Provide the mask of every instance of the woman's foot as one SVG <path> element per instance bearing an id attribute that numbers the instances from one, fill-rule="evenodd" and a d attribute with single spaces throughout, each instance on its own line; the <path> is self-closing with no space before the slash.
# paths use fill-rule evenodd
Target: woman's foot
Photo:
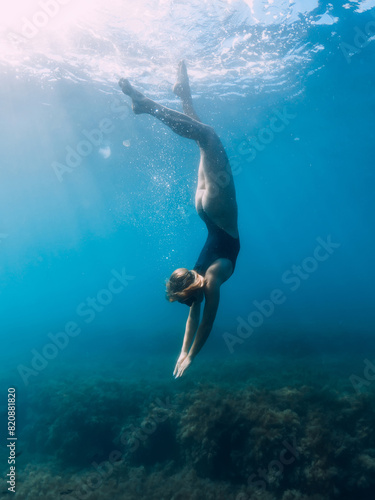
<path id="1" fill-rule="evenodd" d="M 127 79 L 122 78 L 119 82 L 119 85 L 124 94 L 129 96 L 132 100 L 132 109 L 135 114 L 147 113 L 151 110 L 149 105 L 152 101 L 146 97 L 140 92 L 134 89 L 130 83 Z"/>
<path id="2" fill-rule="evenodd" d="M 183 60 L 179 62 L 177 74 L 177 80 L 173 88 L 173 92 L 179 97 L 183 100 L 191 100 L 191 94 L 188 75 L 186 66 Z"/>

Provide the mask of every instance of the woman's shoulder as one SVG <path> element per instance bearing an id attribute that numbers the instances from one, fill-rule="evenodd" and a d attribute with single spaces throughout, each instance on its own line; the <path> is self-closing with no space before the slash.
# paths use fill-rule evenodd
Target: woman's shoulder
<path id="1" fill-rule="evenodd" d="M 205 275 L 206 285 L 212 287 L 219 286 L 227 280 L 229 279 L 233 272 L 233 266 L 232 262 L 228 259 L 224 258 L 220 258 L 215 261 L 207 270 Z"/>

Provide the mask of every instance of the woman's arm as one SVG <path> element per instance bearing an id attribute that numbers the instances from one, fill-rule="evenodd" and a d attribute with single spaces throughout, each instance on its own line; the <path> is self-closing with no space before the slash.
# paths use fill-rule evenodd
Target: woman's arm
<path id="1" fill-rule="evenodd" d="M 176 378 L 181 377 L 191 364 L 194 358 L 203 346 L 207 339 L 211 331 L 216 315 L 220 298 L 220 282 L 206 284 L 205 296 L 206 300 L 202 320 L 199 326 L 193 343 L 188 353 L 181 361 L 176 368 L 174 373 Z"/>
<path id="2" fill-rule="evenodd" d="M 185 332 L 181 352 L 188 353 L 192 343 L 199 324 L 201 303 L 196 301 L 195 301 L 190 308 L 185 330 Z"/>
<path id="3" fill-rule="evenodd" d="M 212 329 L 214 321 L 216 317 L 220 299 L 220 283 L 209 283 L 206 288 L 206 300 L 202 320 L 198 328 L 195 339 L 187 355 L 193 359 L 201 349 L 205 343 Z"/>
<path id="4" fill-rule="evenodd" d="M 193 343 L 190 348 L 189 353 L 183 352 L 183 358 L 176 368 L 174 374 L 177 378 L 181 376 L 191 364 L 193 360 L 205 343 L 212 329 L 214 321 L 216 317 L 220 299 L 220 287 L 231 275 L 233 271 L 232 263 L 227 259 L 218 259 L 209 269 L 206 273 L 205 278 L 206 283 L 204 288 L 205 298 L 205 305 L 202 320 L 199 326 Z M 184 347 L 188 348 L 193 337 L 191 335 L 190 342 L 186 342 L 184 337 Z M 187 341 L 188 336 L 185 333 Z M 199 322 L 199 314 L 198 319 Z"/>
<path id="5" fill-rule="evenodd" d="M 194 336 L 197 330 L 199 324 L 201 303 L 196 301 L 195 301 L 190 308 L 185 330 L 185 332 L 181 352 L 176 364 L 173 374 L 177 378 L 180 367 L 188 355 L 188 352 L 193 341 Z"/>

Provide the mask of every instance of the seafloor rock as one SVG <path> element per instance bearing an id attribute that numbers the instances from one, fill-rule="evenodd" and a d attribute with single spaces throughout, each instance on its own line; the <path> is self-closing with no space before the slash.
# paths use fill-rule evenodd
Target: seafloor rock
<path id="1" fill-rule="evenodd" d="M 20 498 L 31 500 L 35 498 L 73 500 L 88 498 L 92 500 L 110 499 L 185 500 L 331 500 L 373 499 L 375 488 L 375 399 L 373 393 L 348 395 L 341 391 L 299 384 L 260 389 L 253 384 L 230 385 L 186 382 L 178 386 L 168 383 L 139 380 L 138 382 L 90 376 L 71 383 L 60 379 L 35 386 L 29 393 L 29 413 L 21 436 L 24 447 L 18 470 L 18 488 Z M 22 460 L 34 464 L 22 468 Z"/>

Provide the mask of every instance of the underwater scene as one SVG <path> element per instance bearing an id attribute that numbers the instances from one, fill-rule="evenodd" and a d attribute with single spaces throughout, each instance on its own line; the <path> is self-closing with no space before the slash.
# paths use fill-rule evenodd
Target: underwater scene
<path id="1" fill-rule="evenodd" d="M 0 277 L 0 498 L 70 500 L 371 500 L 375 499 L 375 162 L 375 0 L 332 2 L 315 0 L 20 0 L 2 5 L 0 20 Z"/>

